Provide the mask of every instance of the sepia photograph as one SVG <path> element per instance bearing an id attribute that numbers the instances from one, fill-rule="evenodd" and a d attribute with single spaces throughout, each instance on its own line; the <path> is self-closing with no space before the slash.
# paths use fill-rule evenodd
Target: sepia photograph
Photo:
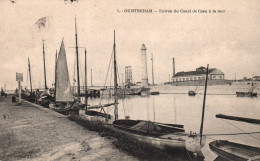
<path id="1" fill-rule="evenodd" d="M 215 0 L 211 1 L 203 0 L 164 0 L 160 1 L 146 0 L 133 1 L 129 0 L 95 0 L 0 0 L 0 85 L 1 89 L 0 102 L 0 161 L 132 161 L 260 161 L 260 16 L 260 0 L 247 1 L 239 0 Z"/>

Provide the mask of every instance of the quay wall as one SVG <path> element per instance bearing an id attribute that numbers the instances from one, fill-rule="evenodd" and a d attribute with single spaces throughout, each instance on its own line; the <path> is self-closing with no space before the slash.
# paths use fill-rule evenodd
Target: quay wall
<path id="1" fill-rule="evenodd" d="M 187 81 L 183 81 L 171 82 L 170 85 L 177 86 L 204 86 L 205 84 L 205 80 L 191 80 Z M 217 79 L 219 80 L 208 80 L 208 84 L 209 86 L 214 85 L 224 85 L 228 84 L 231 85 L 233 81 L 231 80 Z"/>

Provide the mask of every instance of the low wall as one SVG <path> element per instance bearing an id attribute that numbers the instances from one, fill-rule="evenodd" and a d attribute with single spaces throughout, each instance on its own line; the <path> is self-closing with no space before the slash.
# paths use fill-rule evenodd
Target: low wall
<path id="1" fill-rule="evenodd" d="M 204 86 L 205 84 L 205 80 L 192 80 L 188 81 L 184 81 L 172 82 L 169 84 L 176 86 Z M 221 79 L 217 80 L 208 80 L 208 84 L 209 86 L 212 85 L 221 85 L 230 84 L 233 82 L 230 80 L 222 80 L 224 79 L 220 80 Z"/>

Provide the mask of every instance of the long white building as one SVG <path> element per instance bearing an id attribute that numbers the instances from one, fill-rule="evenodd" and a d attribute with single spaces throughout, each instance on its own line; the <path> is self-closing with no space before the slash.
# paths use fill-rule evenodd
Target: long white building
<path id="1" fill-rule="evenodd" d="M 195 71 L 179 72 L 175 74 L 172 78 L 172 82 L 187 81 L 205 80 L 206 76 L 206 68 L 204 67 L 199 67 L 198 69 L 197 67 Z M 219 79 L 219 80 L 223 79 L 224 81 L 224 73 L 220 70 L 216 68 L 210 68 L 209 70 L 208 79 L 210 80 L 214 80 Z"/>

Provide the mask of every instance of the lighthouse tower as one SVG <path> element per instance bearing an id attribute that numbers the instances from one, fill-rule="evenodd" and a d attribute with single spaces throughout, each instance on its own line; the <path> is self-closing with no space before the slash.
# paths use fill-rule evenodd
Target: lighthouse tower
<path id="1" fill-rule="evenodd" d="M 142 86 L 147 87 L 148 85 L 148 80 L 147 65 L 146 53 L 147 47 L 146 49 L 145 44 L 143 44 L 141 48 L 142 62 Z"/>

